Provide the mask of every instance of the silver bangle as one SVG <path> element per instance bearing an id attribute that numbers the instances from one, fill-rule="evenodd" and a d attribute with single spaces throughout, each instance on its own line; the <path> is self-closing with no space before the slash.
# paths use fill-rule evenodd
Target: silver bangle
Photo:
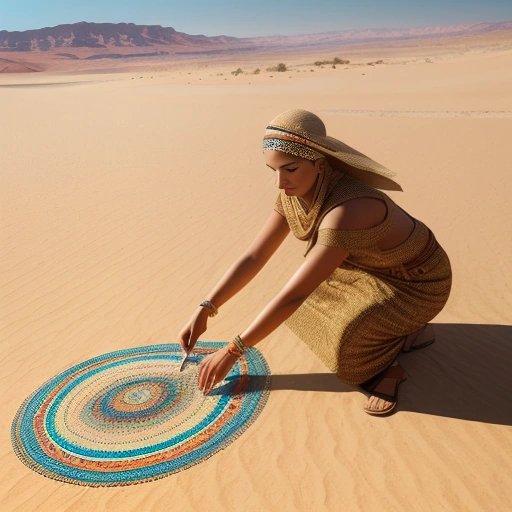
<path id="1" fill-rule="evenodd" d="M 212 317 L 216 315 L 218 312 L 218 310 L 212 302 L 208 300 L 204 300 L 200 305 L 202 307 L 204 307 L 208 309 L 209 311 L 208 316 Z"/>

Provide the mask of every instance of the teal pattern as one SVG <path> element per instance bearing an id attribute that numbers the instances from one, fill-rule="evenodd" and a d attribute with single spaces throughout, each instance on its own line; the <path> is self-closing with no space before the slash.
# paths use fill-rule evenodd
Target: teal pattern
<path id="1" fill-rule="evenodd" d="M 200 360 L 214 350 L 226 346 L 226 342 L 204 342 L 198 341 L 182 372 L 177 371 L 183 354 L 178 343 L 146 346 L 116 351 L 93 358 L 72 367 L 49 380 L 24 401 L 13 420 L 11 434 L 14 450 L 24 464 L 45 476 L 70 483 L 93 486 L 127 485 L 161 478 L 194 465 L 226 447 L 253 422 L 267 401 L 270 387 L 270 370 L 258 349 L 251 348 L 235 364 L 224 380 L 205 397 L 199 390 L 197 384 Z"/>

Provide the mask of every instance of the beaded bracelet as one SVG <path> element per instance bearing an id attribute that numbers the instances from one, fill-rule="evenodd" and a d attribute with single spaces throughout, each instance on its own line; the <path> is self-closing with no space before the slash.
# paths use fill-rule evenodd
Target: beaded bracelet
<path id="1" fill-rule="evenodd" d="M 245 345 L 244 344 L 240 336 L 241 335 L 236 335 L 232 342 L 243 354 L 248 347 Z"/>
<path id="2" fill-rule="evenodd" d="M 204 300 L 200 305 L 202 307 L 209 309 L 208 316 L 211 317 L 215 316 L 218 312 L 218 310 L 212 302 L 208 300 Z"/>
<path id="3" fill-rule="evenodd" d="M 232 343 L 230 343 L 227 347 L 227 349 L 228 353 L 237 357 L 241 357 L 243 354 L 244 353 L 240 352 L 238 348 Z"/>

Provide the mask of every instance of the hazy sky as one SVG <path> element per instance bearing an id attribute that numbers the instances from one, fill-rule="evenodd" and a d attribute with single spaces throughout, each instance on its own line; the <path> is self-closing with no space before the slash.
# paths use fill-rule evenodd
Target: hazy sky
<path id="1" fill-rule="evenodd" d="M 131 22 L 139 24 L 155 24 L 172 27 L 179 31 L 192 34 L 245 36 L 310 33 L 344 29 L 411 27 L 493 21 L 512 20 L 512 0 L 294 0 L 259 0 L 255 1 L 231 0 L 109 0 L 0 0 L 0 30 L 25 30 L 81 21 L 108 22 Z"/>

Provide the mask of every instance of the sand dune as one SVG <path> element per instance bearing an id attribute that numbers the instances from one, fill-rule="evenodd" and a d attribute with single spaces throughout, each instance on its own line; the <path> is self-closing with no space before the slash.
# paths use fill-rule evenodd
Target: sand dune
<path id="1" fill-rule="evenodd" d="M 172 71 L 113 74 L 2 76 L 0 97 L 2 169 L 0 173 L 2 253 L 1 261 L 1 385 L 8 391 L 2 416 L 0 507 L 2 511 L 89 510 L 158 511 L 167 509 L 230 511 L 489 511 L 509 509 L 512 497 L 512 413 L 510 363 L 512 356 L 512 297 L 508 264 L 512 250 L 510 223 L 510 144 L 512 101 L 512 52 L 506 49 L 442 54 L 431 65 L 420 47 L 416 57 L 392 55 L 401 64 L 274 74 L 231 76 L 239 63 L 219 61 L 215 67 L 199 68 L 196 62 Z M 258 345 L 273 372 L 271 397 L 261 415 L 240 438 L 209 460 L 162 480 L 123 488 L 85 488 L 50 480 L 30 471 L 15 457 L 8 434 L 13 416 L 24 398 L 46 380 L 79 361 L 118 349 L 173 341 L 197 304 L 249 243 L 270 212 L 277 192 L 271 172 L 263 166 L 260 143 L 265 123 L 280 111 L 299 106 L 319 113 L 332 134 L 398 172 L 405 192 L 391 194 L 402 206 L 430 226 L 451 257 L 454 273 L 453 293 L 444 311 L 436 318 L 438 341 L 430 348 L 401 357 L 410 378 L 402 385 L 397 413 L 385 420 L 362 413 L 365 396 L 340 382 L 283 326 Z M 244 329 L 301 263 L 303 244 L 289 237 L 262 273 L 212 320 L 203 340 L 226 340 Z"/>

